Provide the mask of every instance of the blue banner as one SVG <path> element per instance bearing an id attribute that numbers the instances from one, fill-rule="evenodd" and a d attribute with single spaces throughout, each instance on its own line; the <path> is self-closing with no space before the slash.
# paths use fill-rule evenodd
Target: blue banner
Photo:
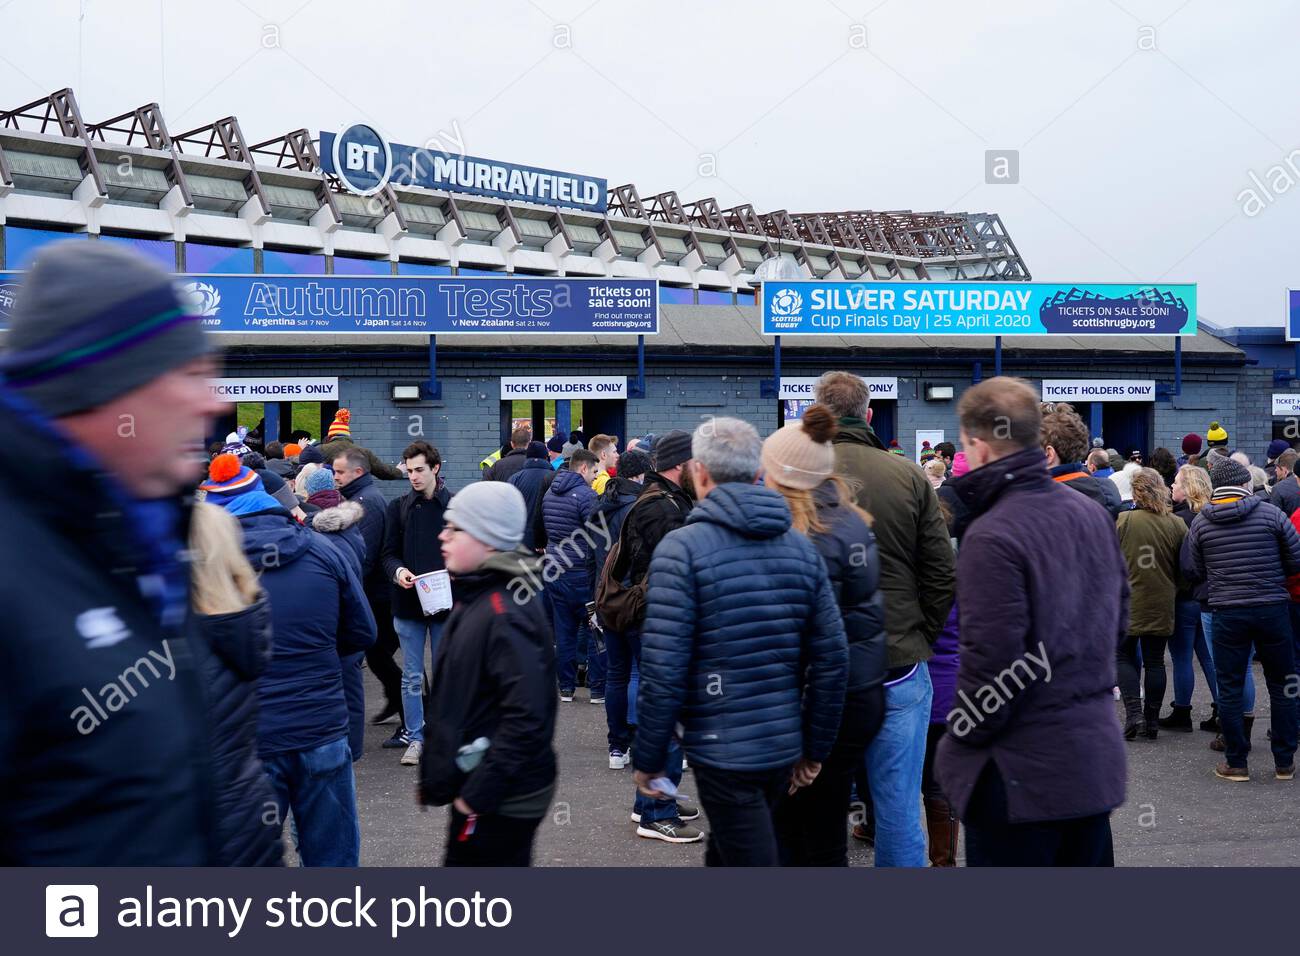
<path id="1" fill-rule="evenodd" d="M 387 142 L 373 127 L 357 123 L 338 134 L 321 131 L 319 153 L 323 171 L 337 176 L 345 187 L 360 195 L 371 195 L 388 183 L 579 209 L 604 213 L 607 207 L 607 181 L 601 178 L 462 155 L 435 146 L 417 147 Z"/>
<path id="2" fill-rule="evenodd" d="M 1287 299 L 1288 306 L 1287 323 L 1287 332 L 1286 337 L 1287 341 L 1300 341 L 1300 290 L 1288 290 Z"/>
<path id="3" fill-rule="evenodd" d="M 767 335 L 865 334 L 962 335 L 1033 335 L 1196 334 L 1196 284 L 1146 284 L 1006 282 L 846 282 L 796 281 L 762 283 L 762 332 Z"/>
<path id="4" fill-rule="evenodd" d="M 263 333 L 334 334 L 377 333 L 546 335 L 551 334 L 611 335 L 626 334 L 654 335 L 658 332 L 658 281 L 642 279 L 512 278 L 243 275 L 191 274 L 176 276 L 208 330 L 217 333 Z M 0 327 L 7 326 L 9 313 L 19 295 L 23 273 L 0 271 Z"/>

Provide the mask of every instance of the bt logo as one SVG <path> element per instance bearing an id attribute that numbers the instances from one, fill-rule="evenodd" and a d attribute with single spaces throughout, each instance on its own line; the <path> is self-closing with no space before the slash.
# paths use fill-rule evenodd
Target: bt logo
<path id="1" fill-rule="evenodd" d="M 392 168 L 392 155 L 390 145 L 373 127 L 363 124 L 356 124 L 340 132 L 334 139 L 332 150 L 333 170 L 344 187 L 354 194 L 365 196 L 371 195 L 382 189 L 388 181 Z"/>

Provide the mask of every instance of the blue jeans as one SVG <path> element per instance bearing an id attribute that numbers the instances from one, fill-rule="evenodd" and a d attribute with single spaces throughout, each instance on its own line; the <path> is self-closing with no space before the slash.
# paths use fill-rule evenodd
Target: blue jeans
<path id="1" fill-rule="evenodd" d="M 882 726 L 867 748 L 865 763 L 876 823 L 875 867 L 927 867 L 926 837 L 921 814 L 921 791 L 926 744 L 933 692 L 927 665 L 921 662 L 910 677 L 885 687 L 885 714 Z"/>
<path id="2" fill-rule="evenodd" d="M 634 788 L 635 797 L 633 811 L 641 815 L 641 823 L 644 825 L 654 821 L 672 819 L 679 815 L 676 800 L 647 797 Z M 666 761 L 663 775 L 669 778 L 675 786 L 680 785 L 683 773 L 683 753 L 679 742 L 674 735 L 669 739 L 666 755 Z"/>
<path id="3" fill-rule="evenodd" d="M 406 726 L 411 740 L 423 742 L 423 686 L 426 634 L 431 654 L 435 653 L 442 627 L 441 623 L 427 617 L 420 620 L 405 619 L 394 617 L 393 624 L 399 640 L 403 658 L 401 688 L 402 703 Z"/>
<path id="4" fill-rule="evenodd" d="M 278 754 L 262 760 L 275 797 L 279 821 L 283 821 L 291 810 L 301 865 L 312 867 L 355 867 L 359 864 L 360 830 L 350 749 L 346 737 L 312 749 Z"/>
<path id="5" fill-rule="evenodd" d="M 1169 644 L 1173 674 L 1173 705 L 1183 707 L 1190 706 L 1195 685 L 1193 661 L 1193 654 L 1199 663 L 1213 699 L 1217 704 L 1218 692 L 1213 657 L 1200 624 L 1199 601 L 1177 601 L 1175 629 Z"/>
<path id="6" fill-rule="evenodd" d="M 548 585 L 546 589 L 551 604 L 556 645 L 557 684 L 561 691 L 572 691 L 576 686 L 577 655 L 580 633 L 587 630 L 587 617 L 586 604 L 593 599 L 593 587 L 590 577 L 584 574 L 566 574 Z M 587 684 L 595 697 L 604 693 L 606 681 L 605 667 L 606 655 L 597 651 L 593 641 L 589 641 Z"/>
<path id="7" fill-rule="evenodd" d="M 1248 666 L 1246 671 L 1242 694 L 1243 713 L 1253 715 L 1256 703 L 1256 690 L 1254 682 L 1252 669 Z M 1210 664 L 1214 666 L 1213 619 L 1213 612 L 1202 611 L 1200 615 L 1201 628 Z M 1216 681 L 1215 702 L 1219 703 L 1217 669 L 1215 665 Z"/>
<path id="8" fill-rule="evenodd" d="M 631 705 L 631 683 L 633 670 L 640 655 L 640 631 L 623 634 L 607 629 L 605 633 L 608 661 L 606 680 L 606 712 L 609 749 L 626 752 L 631 741 L 630 723 Z"/>
<path id="9" fill-rule="evenodd" d="M 1246 768 L 1250 744 L 1244 730 L 1242 693 L 1245 674 L 1249 672 L 1252 647 L 1257 654 L 1263 667 L 1270 699 L 1272 740 L 1271 746 L 1277 768 L 1292 765 L 1297 745 L 1297 703 L 1294 696 L 1295 666 L 1289 603 L 1277 603 L 1268 605 L 1220 608 L 1214 611 L 1214 644 L 1220 691 L 1220 718 L 1225 744 L 1225 760 L 1233 768 Z"/>

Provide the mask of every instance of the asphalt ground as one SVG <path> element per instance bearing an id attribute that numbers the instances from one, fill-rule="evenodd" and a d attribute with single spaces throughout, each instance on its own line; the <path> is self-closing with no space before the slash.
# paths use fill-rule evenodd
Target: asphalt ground
<path id="1" fill-rule="evenodd" d="M 1118 866 L 1295 866 L 1300 857 L 1300 781 L 1276 782 L 1266 738 L 1268 703 L 1262 672 L 1256 664 L 1255 678 L 1259 693 L 1249 783 L 1231 783 L 1215 778 L 1212 770 L 1222 756 L 1207 749 L 1213 735 L 1196 729 L 1191 733 L 1162 732 L 1156 741 L 1139 740 L 1128 744 L 1128 797 L 1111 817 Z M 633 795 L 632 772 L 608 770 L 604 707 L 589 705 L 586 689 L 580 688 L 574 703 L 560 703 L 555 742 L 560 768 L 555 802 L 538 832 L 534 855 L 535 866 L 702 866 L 705 844 L 673 845 L 637 837 L 629 817 Z M 399 764 L 402 751 L 380 749 L 396 725 L 367 726 L 365 757 L 355 765 L 362 830 L 362 866 L 435 866 L 441 863 L 447 823 L 447 808 L 419 809 L 414 800 L 416 770 Z M 867 846 L 850 839 L 850 865 L 870 866 L 873 854 Z M 1209 700 L 1198 671 L 1193 722 L 1208 714 Z M 367 670 L 367 699 L 370 712 L 377 711 L 382 694 Z M 693 778 L 688 770 L 681 786 L 683 794 L 693 794 Z M 707 831 L 707 818 L 695 822 Z"/>

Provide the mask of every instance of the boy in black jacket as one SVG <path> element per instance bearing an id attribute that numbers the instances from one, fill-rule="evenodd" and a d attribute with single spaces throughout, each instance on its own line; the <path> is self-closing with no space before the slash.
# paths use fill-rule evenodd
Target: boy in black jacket
<path id="1" fill-rule="evenodd" d="M 552 800 L 557 765 L 552 744 L 556 717 L 555 672 L 552 629 L 535 586 L 540 559 L 521 545 L 527 510 L 520 491 L 506 482 L 479 482 L 456 495 L 447 507 L 441 541 L 445 566 L 455 579 L 455 603 L 438 647 L 426 707 L 425 745 L 421 759 L 421 802 L 437 805 L 452 804 L 445 862 L 447 866 L 529 866 L 534 835 Z"/>

